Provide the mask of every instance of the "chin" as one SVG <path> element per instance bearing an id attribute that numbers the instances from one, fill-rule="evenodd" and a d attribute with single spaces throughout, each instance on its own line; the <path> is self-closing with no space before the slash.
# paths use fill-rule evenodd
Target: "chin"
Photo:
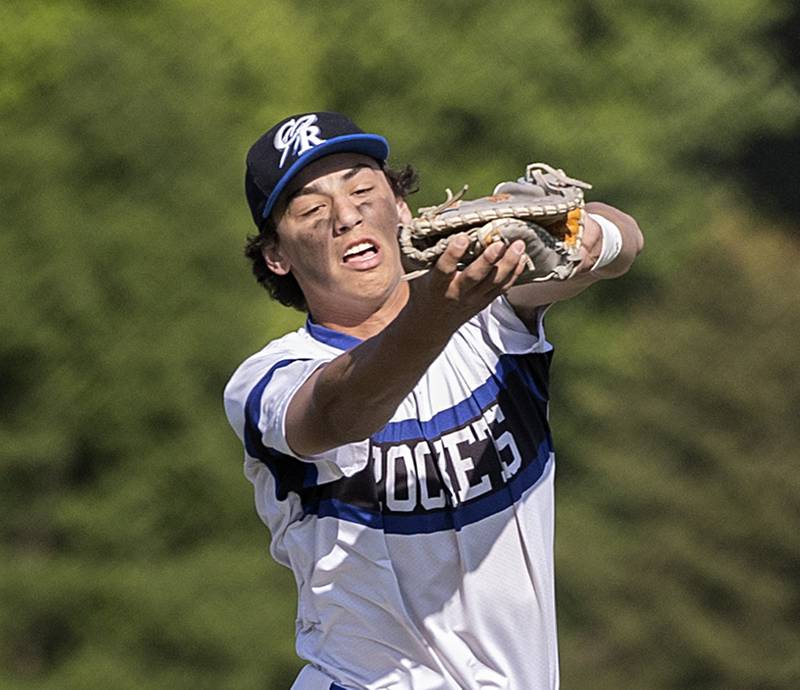
<path id="1" fill-rule="evenodd" d="M 361 300 L 378 301 L 385 301 L 389 300 L 403 283 L 401 273 L 396 275 L 375 275 L 365 276 L 365 279 L 359 282 L 355 289 L 356 294 Z"/>

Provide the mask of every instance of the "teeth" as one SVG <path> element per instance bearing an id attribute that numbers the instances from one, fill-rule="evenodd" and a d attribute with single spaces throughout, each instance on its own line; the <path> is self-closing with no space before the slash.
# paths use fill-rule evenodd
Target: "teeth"
<path id="1" fill-rule="evenodd" d="M 362 242 L 351 247 L 345 252 L 344 256 L 348 257 L 361 252 L 365 251 L 369 249 L 374 249 L 374 244 L 367 242 Z"/>

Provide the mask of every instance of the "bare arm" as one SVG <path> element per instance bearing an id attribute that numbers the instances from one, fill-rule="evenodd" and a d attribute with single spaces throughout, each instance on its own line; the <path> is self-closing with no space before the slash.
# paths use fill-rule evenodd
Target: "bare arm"
<path id="1" fill-rule="evenodd" d="M 410 282 L 410 299 L 397 317 L 381 332 L 317 370 L 295 393 L 287 409 L 286 430 L 288 444 L 298 455 L 310 455 L 366 438 L 384 426 L 397 408 L 445 346 L 458 327 L 508 289 L 522 270 L 523 242 L 515 243 L 507 249 L 499 243 L 491 247 L 465 270 L 458 273 L 456 266 L 466 247 L 454 239 L 429 274 Z M 401 367 L 397 361 L 399 352 L 403 358 Z"/>
<path id="2" fill-rule="evenodd" d="M 529 326 L 533 325 L 539 307 L 573 297 L 601 279 L 615 278 L 626 273 L 643 247 L 643 236 L 635 219 L 620 210 L 600 202 L 591 202 L 586 204 L 586 211 L 606 218 L 616 224 L 622 237 L 622 250 L 615 260 L 601 269 L 590 271 L 600 254 L 602 242 L 602 235 L 600 227 L 596 221 L 587 216 L 584 232 L 584 241 L 581 250 L 583 257 L 576 273 L 571 279 L 564 281 L 552 281 L 544 283 L 534 283 L 512 287 L 508 293 L 508 299 L 521 319 Z"/>

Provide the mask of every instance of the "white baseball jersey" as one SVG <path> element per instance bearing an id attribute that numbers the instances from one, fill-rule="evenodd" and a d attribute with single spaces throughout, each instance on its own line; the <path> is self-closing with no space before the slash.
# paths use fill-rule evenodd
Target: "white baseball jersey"
<path id="1" fill-rule="evenodd" d="M 306 689 L 431 690 L 481 689 L 550 690 L 558 687 L 553 560 L 553 449 L 547 420 L 548 370 L 552 348 L 545 338 L 540 318 L 536 334 L 529 332 L 503 297 L 462 326 L 385 426 L 368 439 L 309 457 L 298 457 L 287 447 L 284 418 L 291 396 L 313 371 L 361 341 L 309 321 L 305 327 L 274 341 L 240 365 L 225 390 L 227 418 L 245 445 L 245 473 L 255 488 L 257 511 L 272 533 L 271 554 L 295 573 L 299 598 L 296 625 L 297 653 L 309 662 L 293 687 Z M 396 366 L 402 366 L 403 352 L 396 352 Z"/>

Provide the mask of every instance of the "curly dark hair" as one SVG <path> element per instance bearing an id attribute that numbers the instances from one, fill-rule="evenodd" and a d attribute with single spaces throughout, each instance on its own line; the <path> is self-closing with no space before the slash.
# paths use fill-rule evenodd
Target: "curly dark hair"
<path id="1" fill-rule="evenodd" d="M 271 215 L 263 223 L 258 234 L 248 236 L 244 251 L 245 256 L 251 261 L 252 271 L 258 283 L 266 289 L 272 298 L 284 305 L 303 311 L 309 311 L 301 288 L 292 274 L 279 275 L 271 271 L 266 265 L 263 254 L 265 247 L 278 240 L 276 224 Z M 418 173 L 410 164 L 397 170 L 383 164 L 382 169 L 397 197 L 404 199 L 418 190 Z"/>

